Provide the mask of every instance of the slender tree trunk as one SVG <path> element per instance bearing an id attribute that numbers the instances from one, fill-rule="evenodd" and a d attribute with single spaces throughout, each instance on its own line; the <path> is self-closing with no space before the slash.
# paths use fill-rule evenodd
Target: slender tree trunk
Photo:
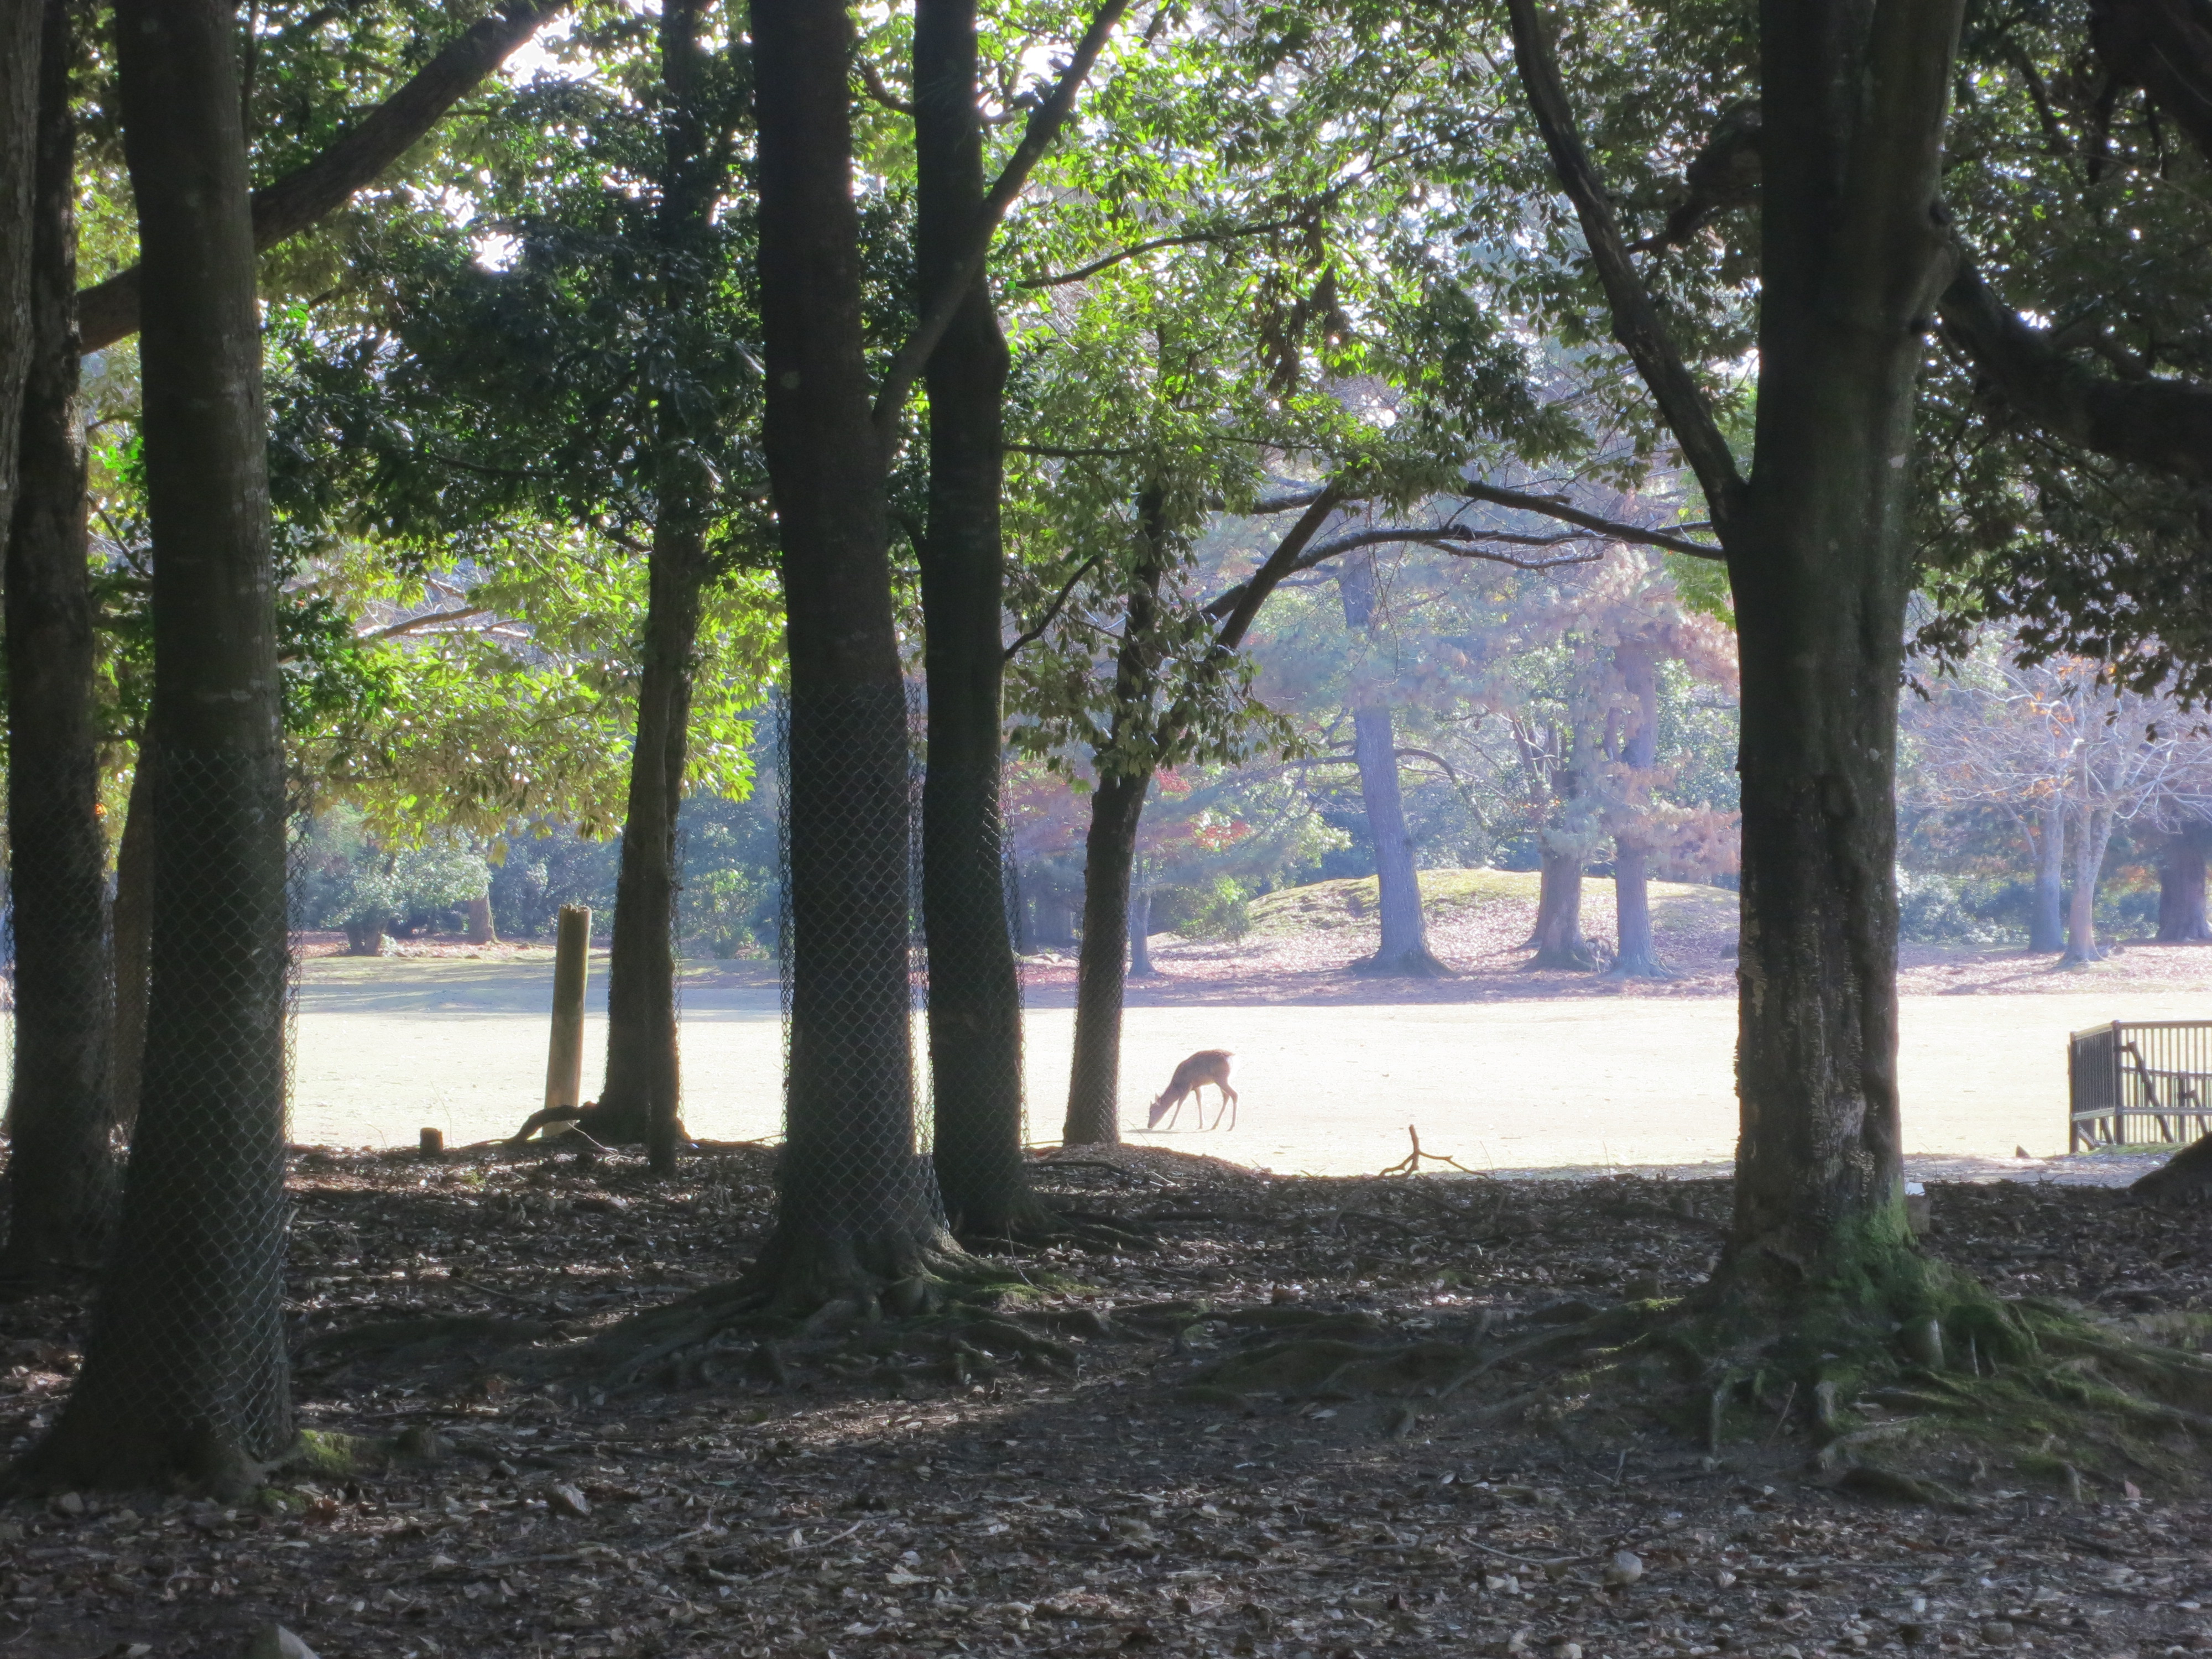
<path id="1" fill-rule="evenodd" d="M 1148 772 L 1108 776 L 1095 789 L 1086 849 L 1083 934 L 1079 958 L 1074 1041 L 1069 1102 L 1062 1137 L 1066 1145 L 1114 1145 L 1119 1143 L 1118 1090 L 1130 884 L 1142 811 L 1152 779 Z"/>
<path id="2" fill-rule="evenodd" d="M 469 900 L 466 906 L 465 942 L 472 945 L 482 945 L 499 943 L 488 892 Z"/>
<path id="3" fill-rule="evenodd" d="M 106 934 L 106 844 L 97 814 L 99 767 L 77 331 L 75 324 L 75 131 L 69 99 L 73 36 L 66 0 L 46 0 L 40 75 L 32 311 L 36 348 L 25 387 L 19 487 L 5 562 L 5 629 L 9 699 L 9 848 L 16 959 L 16 1027 L 10 1101 L 9 1225 L 0 1277 L 33 1279 L 95 1265 L 106 1249 L 116 1194 L 109 1071 L 112 983 Z"/>
<path id="4" fill-rule="evenodd" d="M 1129 940 L 1127 978 L 1154 977 L 1158 973 L 1149 954 L 1150 915 L 1154 890 L 1149 884 L 1139 879 L 1133 872 L 1131 893 L 1128 906 L 1128 923 Z"/>
<path id="5" fill-rule="evenodd" d="M 662 387 L 655 415 L 653 471 L 655 501 L 637 713 L 609 963 L 607 1059 L 599 1104 L 607 1130 L 644 1139 L 653 1174 L 672 1176 L 682 1137 L 679 1032 L 675 994 L 675 934 L 678 892 L 677 831 L 687 755 L 690 687 L 708 561 L 705 547 L 714 483 L 702 461 L 680 389 Z M 703 277 L 699 245 L 710 227 L 718 180 L 705 157 L 708 138 L 699 103 L 704 63 L 698 34 L 706 0 L 665 0 L 660 16 L 663 150 L 660 203 L 654 229 L 664 335 L 674 339 L 698 303 Z"/>
<path id="6" fill-rule="evenodd" d="M 2075 870 L 2068 910 L 2067 944 L 2060 965 L 2079 965 L 2100 960 L 2106 955 L 2096 937 L 2094 905 L 2111 829 L 2111 818 L 2088 804 L 2077 807 L 2075 815 Z"/>
<path id="7" fill-rule="evenodd" d="M 2063 844 L 2066 814 L 2063 797 L 2054 796 L 2040 811 L 2033 840 L 2036 860 L 2033 908 L 2031 912 L 2029 951 L 2038 953 L 2056 953 L 2064 949 Z"/>
<path id="8" fill-rule="evenodd" d="M 934 1114 L 933 1161 L 946 1212 L 962 1234 L 1000 1237 L 1046 1224 L 1047 1212 L 1030 1188 L 1024 1163 L 1021 989 L 1007 919 L 1002 799 L 1003 565 L 1000 518 L 1004 465 L 1003 399 L 1010 359 L 987 284 L 975 283 L 926 368 L 929 413 L 928 521 L 919 547 L 926 651 L 928 758 L 923 793 L 922 884 L 929 971 L 929 1048 Z M 917 276 L 923 313 L 956 273 L 985 191 L 974 0 L 917 0 L 915 25 Z"/>
<path id="9" fill-rule="evenodd" d="M 1656 952 L 1649 896 L 1648 850 L 1639 828 L 1632 826 L 1615 835 L 1616 952 L 1610 973 L 1621 977 L 1669 977 Z M 1626 640 L 1614 647 L 1615 665 L 1632 707 L 1632 726 L 1617 741 L 1616 757 L 1628 769 L 1638 807 L 1648 809 L 1648 778 L 1656 759 L 1658 705 L 1655 655 L 1649 642 Z"/>
<path id="10" fill-rule="evenodd" d="M 1763 0 L 1762 295 L 1754 472 L 1726 538 L 1741 654 L 1743 863 L 1738 1079 L 1741 1114 L 1735 1224 L 1723 1277 L 1765 1290 L 1789 1310 L 1813 1286 L 1868 1295 L 1912 1248 L 1904 1212 L 1896 1066 L 1895 705 L 1911 564 L 1904 521 L 1924 309 L 1940 272 L 1941 232 L 1931 216 L 1960 3 L 1878 9 Z"/>
<path id="11" fill-rule="evenodd" d="M 153 770 L 156 763 L 151 732 L 141 733 L 118 859 L 112 925 L 114 982 L 111 1096 L 113 1121 L 126 1142 L 136 1125 L 139 1105 L 149 979 L 153 860 Z"/>
<path id="12" fill-rule="evenodd" d="M 2196 825 L 2170 835 L 2160 864 L 2160 890 L 2157 939 L 2170 943 L 2212 943 L 2212 927 L 2207 920 L 2207 860 L 2204 830 Z"/>
<path id="13" fill-rule="evenodd" d="M 1133 752 L 1156 756 L 1161 735 L 1152 707 L 1157 683 L 1156 641 L 1161 590 L 1171 555 L 1163 491 L 1149 487 L 1139 497 L 1136 553 L 1125 607 L 1123 637 L 1116 663 L 1112 740 L 1103 753 L 1085 848 L 1083 918 L 1070 1091 L 1062 1141 L 1069 1145 L 1111 1145 L 1119 1143 L 1118 1092 L 1121 1031 L 1128 938 L 1130 888 L 1141 815 L 1155 769 L 1150 758 L 1132 769 L 1124 757 Z M 1108 756 L 1124 769 L 1106 770 Z"/>
<path id="14" fill-rule="evenodd" d="M 783 1304 L 802 1307 L 911 1278 L 945 1243 L 933 1180 L 916 1152 L 910 1035 L 908 719 L 891 596 L 884 452 L 870 416 L 848 85 L 852 29 L 842 0 L 756 0 L 751 9 L 759 188 L 760 300 L 767 371 L 764 443 L 781 546 L 790 674 L 788 776 L 790 1011 L 787 1124 L 775 1229 L 756 1269 L 756 1282 Z"/>
<path id="15" fill-rule="evenodd" d="M 242 1492 L 293 1439 L 283 1317 L 285 929 L 285 811 L 254 260 L 231 10 L 217 0 L 120 0 L 115 32 L 124 132 L 147 276 L 142 337 L 144 466 L 154 546 L 155 769 L 151 978 L 142 1103 L 118 1237 L 106 1271 L 82 1371 L 61 1419 L 17 1474 L 25 1486 L 155 1486 L 169 1481 Z"/>
<path id="16" fill-rule="evenodd" d="M 1376 954 L 1358 966 L 1362 972 L 1435 978 L 1451 972 L 1427 950 L 1418 874 L 1401 793 L 1392 711 L 1385 687 L 1378 681 L 1357 684 L 1353 695 L 1354 756 L 1377 870 L 1380 938 Z M 1355 555 L 1338 568 L 1340 593 L 1346 627 L 1371 635 L 1376 621 L 1376 574 L 1371 554 Z"/>
<path id="17" fill-rule="evenodd" d="M 1533 969 L 1591 969 L 1596 960 L 1580 927 L 1580 908 L 1584 872 L 1581 853 L 1546 845 L 1540 850 L 1539 916 L 1530 941 L 1536 953 L 1526 965 Z"/>

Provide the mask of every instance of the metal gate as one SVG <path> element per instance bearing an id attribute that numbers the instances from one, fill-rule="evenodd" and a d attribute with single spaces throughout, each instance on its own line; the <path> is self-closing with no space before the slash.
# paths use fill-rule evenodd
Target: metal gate
<path id="1" fill-rule="evenodd" d="M 2152 1142 L 2179 1143 L 2191 1141 L 2212 1129 L 2212 1021 L 2114 1022 L 2074 1033 L 2069 1041 L 2069 1150 Z"/>

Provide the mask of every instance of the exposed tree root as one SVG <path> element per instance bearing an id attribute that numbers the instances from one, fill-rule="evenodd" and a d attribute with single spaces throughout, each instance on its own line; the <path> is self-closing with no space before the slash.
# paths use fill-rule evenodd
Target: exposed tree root
<path id="1" fill-rule="evenodd" d="M 1416 947 L 1385 959 L 1380 954 L 1352 963 L 1351 971 L 1362 975 L 1437 979 L 1456 977 L 1456 971 L 1431 953 L 1425 947 Z"/>

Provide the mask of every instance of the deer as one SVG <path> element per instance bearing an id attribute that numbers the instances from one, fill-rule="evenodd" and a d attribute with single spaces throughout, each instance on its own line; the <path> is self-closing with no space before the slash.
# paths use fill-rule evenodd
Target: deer
<path id="1" fill-rule="evenodd" d="M 1224 1114 L 1234 1129 L 1238 1096 L 1229 1082 L 1234 1056 L 1233 1050 L 1212 1049 L 1195 1052 L 1176 1066 L 1167 1089 L 1151 1103 L 1147 1128 L 1158 1129 L 1164 1117 L 1171 1127 L 1186 1097 L 1195 1101 L 1201 1131 L 1206 1128 L 1203 1115 L 1202 1087 L 1210 1084 L 1218 1090 L 1221 1098 L 1212 1128 L 1219 1128 Z"/>

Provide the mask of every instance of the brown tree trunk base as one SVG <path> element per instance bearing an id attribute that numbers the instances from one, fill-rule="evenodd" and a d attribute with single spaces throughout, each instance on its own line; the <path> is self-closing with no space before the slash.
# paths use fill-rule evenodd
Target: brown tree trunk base
<path id="1" fill-rule="evenodd" d="M 68 1492 L 165 1491 L 229 1502 L 244 1498 L 265 1484 L 269 1474 L 283 1462 L 290 1449 L 273 1459 L 256 1459 L 234 1443 L 204 1431 L 167 1432 L 104 1417 L 95 1424 L 88 1414 L 64 1421 L 0 1479 L 0 1497 L 40 1498 Z"/>
<path id="2" fill-rule="evenodd" d="M 1455 977 L 1457 971 L 1434 956 L 1424 946 L 1419 946 L 1386 960 L 1380 954 L 1352 963 L 1351 971 L 1362 975 L 1436 979 Z"/>

